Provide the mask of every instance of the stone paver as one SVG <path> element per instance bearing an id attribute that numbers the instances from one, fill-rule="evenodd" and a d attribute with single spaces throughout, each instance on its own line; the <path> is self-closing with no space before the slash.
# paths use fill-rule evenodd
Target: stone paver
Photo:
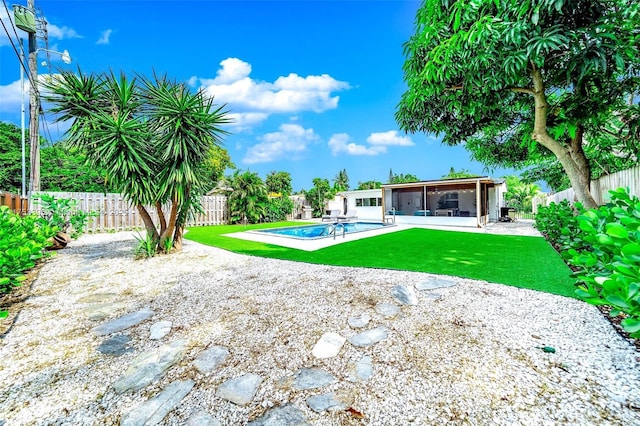
<path id="1" fill-rule="evenodd" d="M 317 358 L 330 358 L 336 356 L 340 351 L 342 347 L 346 341 L 346 338 L 336 333 L 332 332 L 327 332 L 320 338 L 312 350 L 312 355 Z"/>
<path id="2" fill-rule="evenodd" d="M 114 388 L 119 395 L 129 390 L 139 390 L 161 377 L 170 367 L 179 361 L 186 347 L 187 339 L 182 339 L 153 350 L 144 353 L 135 358 L 131 365 L 119 379 L 114 384 Z"/>
<path id="3" fill-rule="evenodd" d="M 400 310 L 399 306 L 394 304 L 386 303 L 378 303 L 375 307 L 376 312 L 386 318 L 393 318 L 399 314 Z"/>
<path id="4" fill-rule="evenodd" d="M 334 392 L 313 396 L 307 399 L 307 403 L 310 408 L 314 411 L 319 413 L 330 410 L 333 411 L 342 411 L 348 408 L 348 402 L 344 401 Z"/>
<path id="5" fill-rule="evenodd" d="M 150 340 L 157 340 L 161 339 L 167 335 L 170 331 L 172 326 L 172 322 L 167 320 L 163 320 L 155 323 L 150 327 Z"/>
<path id="6" fill-rule="evenodd" d="M 229 355 L 229 351 L 226 347 L 222 346 L 213 346 L 199 354 L 193 363 L 198 371 L 204 374 L 209 373 L 223 363 Z"/>
<path id="7" fill-rule="evenodd" d="M 366 327 L 369 323 L 371 319 L 370 315 L 365 313 L 361 315 L 348 318 L 348 323 L 350 327 L 355 328 L 361 328 Z"/>
<path id="8" fill-rule="evenodd" d="M 302 411 L 290 404 L 287 404 L 280 407 L 273 408 L 268 410 L 260 417 L 247 423 L 248 426 L 310 426 Z"/>
<path id="9" fill-rule="evenodd" d="M 398 285 L 393 287 L 391 291 L 392 296 L 394 297 L 397 302 L 403 305 L 418 305 L 418 299 L 413 288 L 402 285 Z"/>
<path id="10" fill-rule="evenodd" d="M 228 380 L 220 385 L 216 392 L 217 396 L 224 399 L 239 405 L 248 405 L 252 400 L 262 379 L 261 377 L 252 373 L 250 373 L 233 379 Z"/>
<path id="11" fill-rule="evenodd" d="M 293 385 L 294 389 L 303 390 L 319 388 L 337 381 L 335 377 L 325 370 L 318 368 L 304 368 L 299 371 L 294 381 Z"/>
<path id="12" fill-rule="evenodd" d="M 92 329 L 92 333 L 98 336 L 103 336 L 127 329 L 136 325 L 151 317 L 155 313 L 150 309 L 146 308 L 141 310 L 130 313 L 108 322 L 95 327 Z"/>
<path id="13" fill-rule="evenodd" d="M 221 422 L 217 419 L 212 416 L 204 410 L 198 410 L 190 416 L 184 426 L 222 426 Z"/>
<path id="14" fill-rule="evenodd" d="M 351 344 L 358 347 L 366 347 L 387 339 L 389 331 L 386 327 L 376 327 L 376 328 L 368 330 L 351 337 L 348 339 Z"/>
<path id="15" fill-rule="evenodd" d="M 121 426 L 131 426 L 154 425 L 160 423 L 169 412 L 180 403 L 183 399 L 191 390 L 196 383 L 192 380 L 181 381 L 173 382 L 157 395 L 126 414 L 121 420 Z"/>
<path id="16" fill-rule="evenodd" d="M 117 335 L 107 339 L 98 346 L 97 350 L 103 354 L 108 355 L 119 356 L 134 350 L 128 345 L 131 340 L 130 336 L 126 335 Z"/>
<path id="17" fill-rule="evenodd" d="M 416 290 L 431 290 L 435 289 L 451 287 L 456 285 L 456 282 L 452 280 L 436 278 L 431 278 L 416 284 L 415 283 Z"/>

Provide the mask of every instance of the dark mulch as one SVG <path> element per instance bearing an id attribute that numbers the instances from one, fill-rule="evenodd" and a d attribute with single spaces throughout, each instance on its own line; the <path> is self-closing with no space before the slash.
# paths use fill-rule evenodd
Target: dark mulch
<path id="1" fill-rule="evenodd" d="M 7 318 L 0 319 L 0 339 L 4 338 L 9 333 L 18 317 L 26 301 L 31 294 L 32 284 L 38 276 L 40 270 L 44 264 L 44 262 L 38 262 L 35 267 L 25 273 L 27 279 L 22 282 L 20 286 L 14 288 L 11 292 L 0 296 L 0 310 L 7 310 L 9 313 Z"/>

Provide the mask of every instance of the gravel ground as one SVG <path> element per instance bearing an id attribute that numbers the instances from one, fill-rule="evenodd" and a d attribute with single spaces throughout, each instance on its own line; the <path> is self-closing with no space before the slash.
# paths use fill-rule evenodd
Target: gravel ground
<path id="1" fill-rule="evenodd" d="M 45 263 L 20 314 L 0 347 L 0 425 L 117 425 L 122 416 L 176 380 L 193 379 L 196 386 L 161 424 L 181 425 L 197 410 L 203 409 L 226 425 L 241 425 L 261 416 L 271 407 L 291 404 L 301 410 L 311 425 L 435 425 L 439 424 L 502 425 L 640 425 L 640 371 L 636 347 L 618 335 L 596 308 L 568 298 L 474 280 L 455 278 L 456 286 L 437 290 L 441 297 L 438 301 L 421 291 L 417 306 L 404 306 L 395 318 L 382 317 L 374 308 L 379 303 L 395 303 L 390 290 L 400 284 L 408 286 L 436 277 L 430 274 L 314 265 L 244 256 L 186 241 L 182 253 L 145 260 L 133 260 L 134 239 L 131 233 L 85 235 Z M 182 359 L 157 381 L 139 391 L 117 395 L 112 386 L 138 354 L 179 339 L 188 339 L 188 349 Z M 390 330 L 389 338 L 364 349 L 346 343 L 336 357 L 316 360 L 310 352 L 323 333 L 334 332 L 348 338 L 360 332 L 347 325 L 348 318 L 366 313 L 371 316 L 370 328 L 384 326 Z M 133 350 L 117 357 L 101 354 L 96 349 L 106 338 L 93 335 L 90 330 L 104 321 L 147 307 L 156 312 L 151 319 L 123 332 L 130 336 Z M 241 407 L 214 395 L 221 382 L 249 373 L 261 375 L 262 381 L 252 402 Z M 338 378 L 337 382 L 316 390 L 296 390 L 290 386 L 296 372 L 305 367 L 321 367 Z M 214 344 L 228 347 L 230 354 L 224 365 L 206 375 L 192 367 L 195 356 Z M 334 390 L 350 403 L 350 409 L 316 413 L 305 403 L 309 397 Z M 364 356 L 371 356 L 374 376 L 363 382 L 349 382 L 355 363 Z M 160 320 L 172 321 L 171 332 L 160 340 L 149 340 L 149 325 Z M 555 354 L 542 351 L 543 346 L 555 347 Z"/>

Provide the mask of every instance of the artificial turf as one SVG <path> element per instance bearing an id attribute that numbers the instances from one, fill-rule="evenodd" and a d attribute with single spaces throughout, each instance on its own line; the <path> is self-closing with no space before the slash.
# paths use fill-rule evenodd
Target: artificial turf
<path id="1" fill-rule="evenodd" d="M 392 269 L 432 273 L 476 279 L 570 297 L 575 297 L 571 271 L 545 239 L 538 237 L 501 235 L 415 228 L 344 243 L 311 252 L 222 236 L 228 233 L 279 226 L 291 226 L 295 223 L 253 225 L 226 225 L 190 228 L 184 238 L 238 253 L 262 257 L 329 265 Z"/>

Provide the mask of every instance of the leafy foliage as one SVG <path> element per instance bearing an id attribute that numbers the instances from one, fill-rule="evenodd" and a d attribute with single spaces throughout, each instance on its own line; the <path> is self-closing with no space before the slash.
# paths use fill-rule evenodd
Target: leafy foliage
<path id="1" fill-rule="evenodd" d="M 451 0 L 426 0 L 417 12 L 415 33 L 404 46 L 406 60 L 404 66 L 405 80 L 409 88 L 402 98 L 396 113 L 396 119 L 404 131 L 444 134 L 443 143 L 449 145 L 464 144 L 474 158 L 488 166 L 525 167 L 551 155 L 561 164 L 584 206 L 595 207 L 589 188 L 591 162 L 584 154 L 585 134 L 593 145 L 604 142 L 597 136 L 607 134 L 615 139 L 629 141 L 637 128 L 637 99 L 632 96 L 640 86 L 640 57 L 637 52 L 640 5 L 634 0 Z M 620 129 L 611 132 L 616 123 Z"/>
<path id="2" fill-rule="evenodd" d="M 211 186 L 206 173 L 212 150 L 221 143 L 221 137 L 227 133 L 219 127 L 229 121 L 221 107 L 214 107 L 213 100 L 202 91 L 192 93 L 187 86 L 157 75 L 151 79 L 141 76 L 129 79 L 125 74 L 83 74 L 79 68 L 77 72 L 64 71 L 46 85 L 49 90 L 46 99 L 54 105 L 52 111 L 58 114 L 58 121 L 71 120 L 71 126 L 66 134 L 69 145 L 87 154 L 87 163 L 91 166 L 105 169 L 109 183 L 136 206 L 145 224 L 146 231 L 156 243 L 157 250 L 167 252 L 168 247 L 181 248 L 184 224 L 191 210 L 197 206 L 196 200 Z M 156 226 L 144 205 L 155 206 L 160 219 Z M 171 202 L 171 210 L 167 218 L 159 206 Z"/>
<path id="3" fill-rule="evenodd" d="M 376 181 L 366 181 L 364 182 L 358 182 L 358 185 L 357 190 L 377 189 L 381 188 L 382 184 L 382 182 Z"/>
<path id="4" fill-rule="evenodd" d="M 50 245 L 48 241 L 57 231 L 36 215 L 29 215 L 22 217 L 11 212 L 7 206 L 0 206 L 0 293 L 6 293 L 26 279 L 24 272 L 34 267 L 36 261 L 45 255 L 44 248 Z"/>
<path id="5" fill-rule="evenodd" d="M 507 192 L 505 195 L 507 206 L 513 208 L 517 211 L 522 212 L 532 212 L 532 201 L 533 197 L 540 193 L 540 188 L 535 184 L 522 182 L 518 176 L 506 176 Z"/>
<path id="6" fill-rule="evenodd" d="M 335 192 L 344 191 L 348 191 L 350 187 L 349 184 L 349 180 L 346 169 L 341 169 L 335 177 L 334 180 L 334 184 L 333 189 Z"/>
<path id="7" fill-rule="evenodd" d="M 389 182 L 387 182 L 391 184 L 404 183 L 416 182 L 420 180 L 414 175 L 410 174 L 394 174 L 392 170 L 390 170 L 389 175 Z"/>
<path id="8" fill-rule="evenodd" d="M 624 316 L 621 325 L 632 337 L 640 338 L 640 198 L 630 196 L 626 188 L 609 191 L 612 202 L 596 209 L 585 210 L 580 204 L 576 204 L 577 216 L 566 201 L 541 209 L 536 217 L 536 226 L 562 254 L 564 259 L 575 268 L 574 275 L 577 279 L 578 288 L 575 295 L 594 305 L 611 305 L 610 316 Z"/>
<path id="9" fill-rule="evenodd" d="M 462 169 L 458 171 L 456 171 L 454 167 L 451 167 L 449 173 L 443 176 L 442 175 L 442 179 L 456 179 L 461 178 L 474 177 L 475 175 L 467 170 L 466 169 Z"/>
<path id="10" fill-rule="evenodd" d="M 100 214 L 94 211 L 86 212 L 78 209 L 78 201 L 70 198 L 61 198 L 57 199 L 53 196 L 48 194 L 36 194 L 32 197 L 34 204 L 38 204 L 41 208 L 41 215 L 47 222 L 52 227 L 62 232 L 68 233 L 73 238 L 78 238 L 83 232 L 91 217 L 96 217 Z"/>
<path id="11" fill-rule="evenodd" d="M 622 327 L 633 337 L 640 338 L 640 199 L 630 196 L 627 190 L 621 188 L 611 192 L 611 204 L 583 212 L 576 218 L 580 229 L 580 239 L 589 246 L 585 249 L 568 249 L 567 254 L 570 263 L 579 269 L 575 274 L 580 284 L 576 294 L 590 304 L 612 306 L 611 317 L 623 314 Z"/>
<path id="12" fill-rule="evenodd" d="M 313 208 L 312 217 L 320 217 L 325 213 L 325 203 L 335 195 L 331 188 L 328 179 L 318 178 L 312 179 L 313 187 L 307 191 L 304 192 L 306 201 Z"/>
<path id="13" fill-rule="evenodd" d="M 236 170 L 232 176 L 227 179 L 228 183 L 233 190 L 228 196 L 228 200 L 230 211 L 230 223 L 258 223 L 265 216 L 268 200 L 266 187 L 257 173 L 248 171 L 242 172 Z"/>

